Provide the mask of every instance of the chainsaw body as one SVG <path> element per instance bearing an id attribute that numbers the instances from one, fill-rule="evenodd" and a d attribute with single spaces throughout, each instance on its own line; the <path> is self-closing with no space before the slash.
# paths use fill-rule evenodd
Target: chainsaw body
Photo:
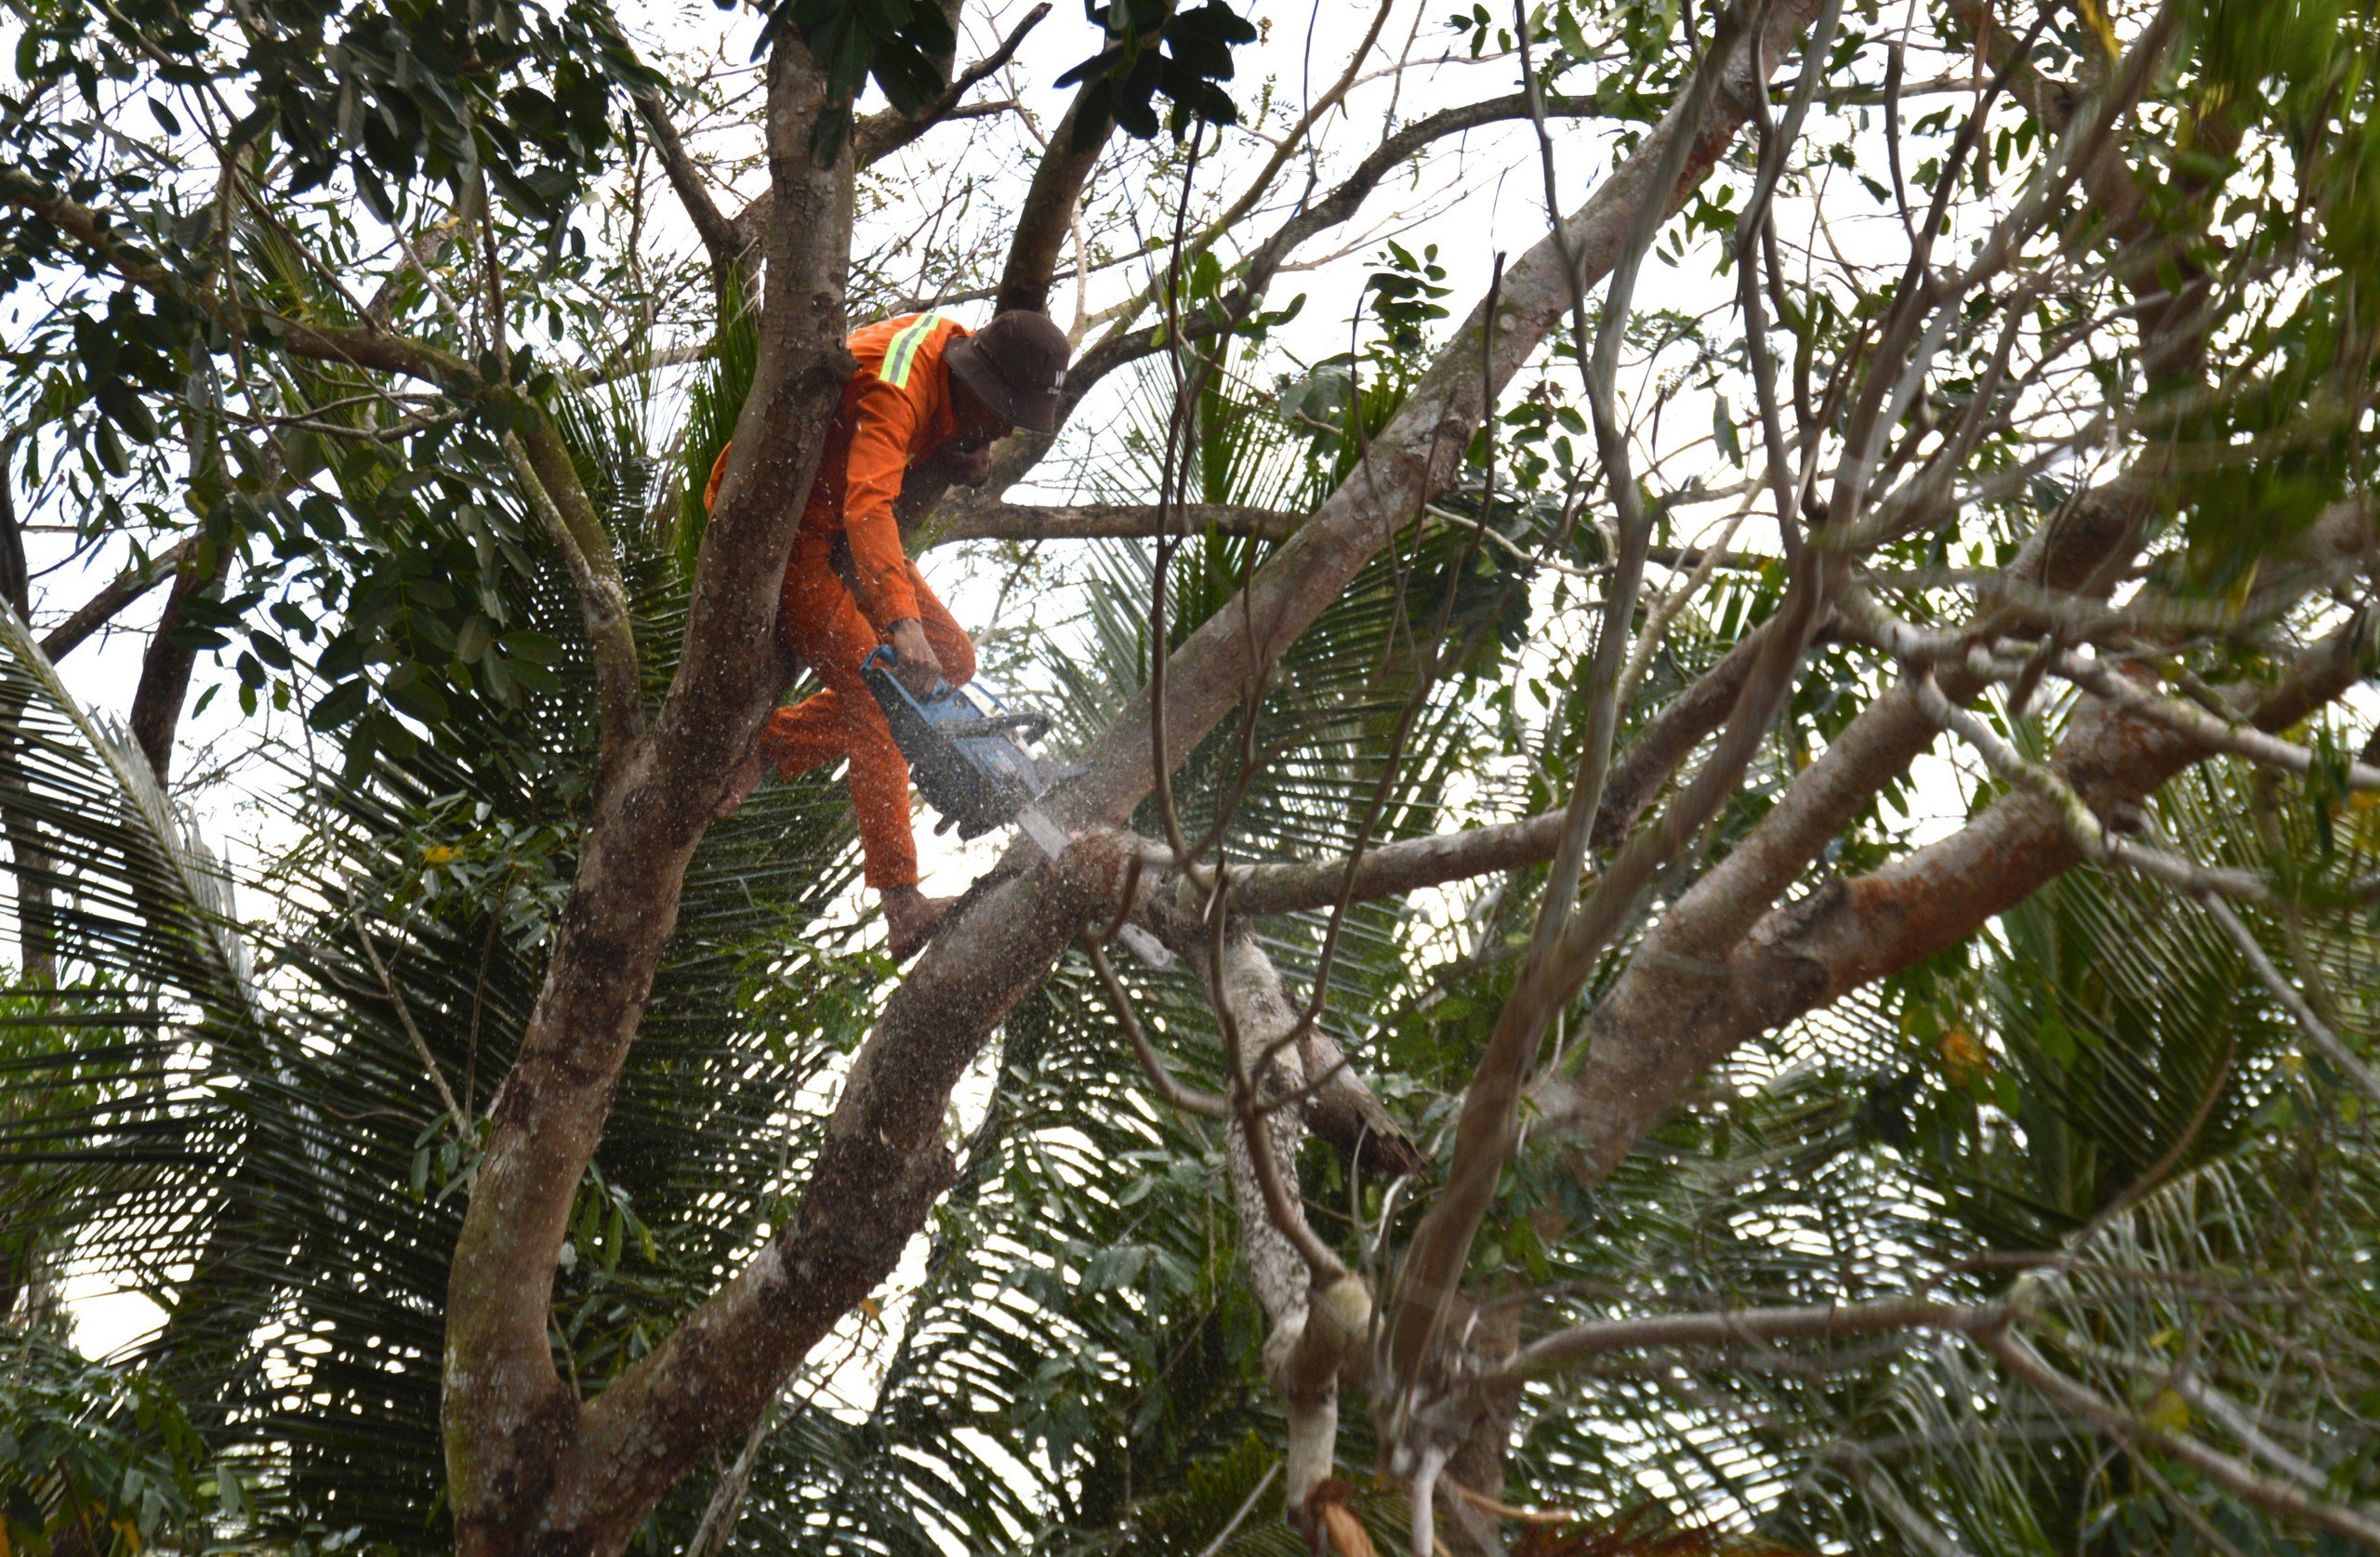
<path id="1" fill-rule="evenodd" d="M 936 832 L 956 828 L 968 840 L 1012 823 L 1063 772 L 1036 761 L 1025 746 L 1045 736 L 1051 721 L 1043 714 L 1012 712 L 994 693 L 978 685 L 963 688 L 939 681 L 931 696 L 919 700 L 892 673 L 897 660 L 890 647 L 879 647 L 862 663 L 861 675 L 884 713 L 896 745 L 908 763 L 917 793 L 941 816 Z"/>

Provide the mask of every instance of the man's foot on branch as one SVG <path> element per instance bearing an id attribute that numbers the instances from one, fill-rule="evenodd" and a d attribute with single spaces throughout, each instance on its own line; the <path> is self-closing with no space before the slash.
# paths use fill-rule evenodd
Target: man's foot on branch
<path id="1" fill-rule="evenodd" d="M 886 890 L 880 895 L 888 930 L 888 950 L 896 963 L 906 961 L 925 947 L 956 901 L 952 898 L 928 898 L 915 886 Z"/>

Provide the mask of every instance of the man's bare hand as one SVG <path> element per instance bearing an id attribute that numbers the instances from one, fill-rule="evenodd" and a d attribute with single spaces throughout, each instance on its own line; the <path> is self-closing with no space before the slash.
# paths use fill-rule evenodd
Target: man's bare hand
<path id="1" fill-rule="evenodd" d="M 988 442 L 977 444 L 966 440 L 944 445 L 936 456 L 952 485 L 970 488 L 981 487 L 989 480 L 992 465 L 992 449 Z"/>
<path id="2" fill-rule="evenodd" d="M 913 695 L 921 701 L 931 696 L 942 678 L 942 667 L 917 618 L 904 618 L 892 624 L 889 633 L 891 644 L 898 657 L 893 675 Z"/>

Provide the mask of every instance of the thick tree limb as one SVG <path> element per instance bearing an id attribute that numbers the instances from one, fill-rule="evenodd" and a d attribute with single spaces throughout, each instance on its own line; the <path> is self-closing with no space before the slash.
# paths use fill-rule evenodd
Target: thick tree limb
<path id="1" fill-rule="evenodd" d="M 1113 125 L 1094 104 L 1101 98 L 1102 83 L 1087 81 L 1052 130 L 1020 209 L 1003 272 L 995 294 L 995 312 L 1020 310 L 1047 312 L 1050 286 L 1063 248 L 1070 234 L 1077 203 L 1104 152 Z"/>
<path id="2" fill-rule="evenodd" d="M 522 1049 L 490 1113 L 488 1141 L 450 1274 L 445 1424 L 459 1548 L 468 1555 L 619 1548 L 684 1471 L 748 1422 L 784 1379 L 765 1344 L 710 1351 L 700 1316 L 584 1407 L 556 1375 L 547 1328 L 552 1282 L 567 1217 L 674 920 L 685 868 L 717 799 L 781 685 L 774 646 L 777 587 L 827 423 L 849 373 L 842 296 L 851 219 L 851 162 L 819 168 L 809 156 L 811 125 L 827 104 L 823 77 L 789 32 L 770 56 L 768 132 L 773 193 L 760 359 L 714 516 L 702 543 L 680 669 L 647 733 L 631 745 L 600 798 Z"/>
<path id="3" fill-rule="evenodd" d="M 589 1406 L 567 1471 L 582 1482 L 606 1472 L 628 1478 L 606 1499 L 650 1502 L 685 1469 L 750 1419 L 816 1342 L 888 1275 L 955 1173 L 941 1130 L 951 1091 L 990 1031 L 1047 970 L 1046 946 L 1070 942 L 1091 914 L 1111 901 L 1122 876 L 1121 851 L 1095 840 L 1072 851 L 1066 875 L 1037 871 L 1000 878 L 972 899 L 972 923 L 947 926 L 893 996 L 877 1027 L 912 1039 L 897 1046 L 871 1039 L 853 1063 L 799 1207 L 760 1255 Z"/>
<path id="4" fill-rule="evenodd" d="M 1356 902 L 1400 896 L 1423 889 L 1482 875 L 1542 864 L 1551 859 L 1562 833 L 1563 811 L 1542 812 L 1519 821 L 1393 841 L 1374 847 L 1359 859 L 1351 889 L 1344 858 L 1294 864 L 1234 866 L 1230 871 L 1234 904 L 1247 913 L 1277 914 L 1326 908 L 1338 901 L 1343 889 Z"/>
<path id="5" fill-rule="evenodd" d="M 1295 1198 L 1295 1159 L 1306 1122 L 1294 1096 L 1316 1081 L 1294 1036 L 1301 1022 L 1276 970 L 1243 920 L 1221 930 L 1219 945 L 1207 943 L 1205 924 L 1192 923 L 1170 941 L 1174 950 L 1195 963 L 1240 1080 L 1234 1092 L 1236 1117 L 1225 1125 L 1225 1159 L 1250 1280 L 1272 1327 L 1263 1351 L 1267 1377 L 1283 1398 L 1287 1420 L 1287 1502 L 1296 1511 L 1334 1469 L 1340 1370 L 1352 1347 L 1369 1326 L 1370 1293 L 1315 1235 Z"/>

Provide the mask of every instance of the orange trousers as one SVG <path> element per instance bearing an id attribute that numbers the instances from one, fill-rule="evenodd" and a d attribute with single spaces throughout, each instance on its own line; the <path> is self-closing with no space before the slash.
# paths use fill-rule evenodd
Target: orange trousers
<path id="1" fill-rule="evenodd" d="M 785 780 L 840 759 L 849 759 L 848 781 L 863 850 L 865 880 L 876 891 L 916 885 L 919 877 L 910 819 L 909 772 L 879 707 L 859 673 L 862 663 L 885 639 L 866 618 L 833 564 L 834 536 L 805 526 L 797 537 L 782 587 L 778 636 L 825 684 L 824 690 L 774 714 L 760 737 L 760 756 Z M 947 680 L 963 684 L 975 673 L 973 644 L 911 564 L 908 570 L 922 628 Z"/>

